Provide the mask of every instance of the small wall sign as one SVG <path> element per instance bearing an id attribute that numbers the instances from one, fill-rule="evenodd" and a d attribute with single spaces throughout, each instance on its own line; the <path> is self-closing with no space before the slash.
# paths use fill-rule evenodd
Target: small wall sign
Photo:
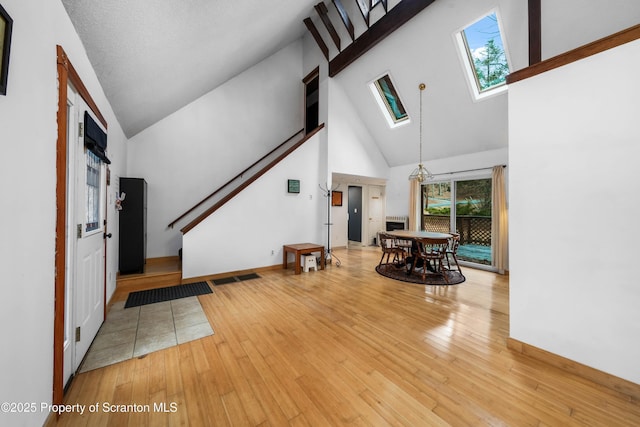
<path id="1" fill-rule="evenodd" d="M 288 193 L 300 193 L 300 180 L 290 179 L 288 181 Z"/>

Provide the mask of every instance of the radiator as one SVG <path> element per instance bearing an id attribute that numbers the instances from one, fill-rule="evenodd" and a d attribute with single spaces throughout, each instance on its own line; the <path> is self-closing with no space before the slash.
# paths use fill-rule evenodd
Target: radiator
<path id="1" fill-rule="evenodd" d="M 404 216 L 386 216 L 386 231 L 401 230 L 408 230 L 408 217 Z"/>

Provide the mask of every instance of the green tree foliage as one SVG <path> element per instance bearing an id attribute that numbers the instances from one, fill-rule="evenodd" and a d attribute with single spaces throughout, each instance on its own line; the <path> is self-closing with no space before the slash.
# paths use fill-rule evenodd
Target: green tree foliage
<path id="1" fill-rule="evenodd" d="M 485 44 L 485 49 L 480 56 L 475 58 L 474 61 L 476 75 L 482 91 L 498 84 L 504 83 L 509 72 L 508 66 L 504 50 L 491 39 Z"/>
<path id="2" fill-rule="evenodd" d="M 491 179 L 478 179 L 480 180 L 458 181 L 456 190 L 457 198 L 457 215 L 466 215 L 491 216 L 491 204 L 492 200 L 491 196 L 492 186 Z M 463 210 L 461 213 L 461 207 Z"/>
<path id="3" fill-rule="evenodd" d="M 459 216 L 482 216 L 491 217 L 492 198 L 491 196 L 492 188 L 491 179 L 477 179 L 479 180 L 460 181 L 456 182 L 456 214 Z M 430 206 L 428 201 L 440 201 L 450 199 L 451 195 L 449 182 L 440 184 L 429 184 L 422 187 L 423 213 L 434 215 L 449 215 L 451 211 L 450 206 Z"/>

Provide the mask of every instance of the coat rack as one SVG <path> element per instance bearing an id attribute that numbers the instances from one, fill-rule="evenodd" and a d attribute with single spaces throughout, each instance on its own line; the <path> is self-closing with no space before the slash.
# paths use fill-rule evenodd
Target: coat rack
<path id="1" fill-rule="evenodd" d="M 336 184 L 333 188 L 329 189 L 328 184 L 325 183 L 325 187 L 318 185 L 323 194 L 327 199 L 327 222 L 323 225 L 327 225 L 327 249 L 325 257 L 327 262 L 334 256 L 336 260 L 336 266 L 339 267 L 341 263 L 339 259 L 332 254 L 331 249 L 331 240 L 330 229 L 332 224 L 330 220 L 331 198 L 332 192 L 336 191 L 339 187 L 339 184 Z"/>

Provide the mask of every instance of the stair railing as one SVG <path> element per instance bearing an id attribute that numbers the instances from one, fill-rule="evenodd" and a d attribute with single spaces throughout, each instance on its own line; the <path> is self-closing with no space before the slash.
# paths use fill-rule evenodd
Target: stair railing
<path id="1" fill-rule="evenodd" d="M 176 223 L 190 214 L 207 201 L 219 193 L 235 181 L 241 178 L 250 170 L 258 164 L 263 161 L 295 137 L 305 130 L 301 129 L 288 138 L 283 142 L 273 149 L 225 183 L 213 192 L 204 198 L 192 207 L 168 224 L 168 228 L 172 228 Z"/>
<path id="2" fill-rule="evenodd" d="M 280 162 L 299 147 L 305 142 L 310 139 L 324 127 L 324 123 L 313 130 L 304 135 L 301 139 L 286 149 L 267 164 L 256 172 L 251 175 L 234 188 L 227 194 L 184 227 L 180 231 L 184 234 L 193 228 L 234 197 Z M 283 143 L 279 146 L 282 147 Z"/>

